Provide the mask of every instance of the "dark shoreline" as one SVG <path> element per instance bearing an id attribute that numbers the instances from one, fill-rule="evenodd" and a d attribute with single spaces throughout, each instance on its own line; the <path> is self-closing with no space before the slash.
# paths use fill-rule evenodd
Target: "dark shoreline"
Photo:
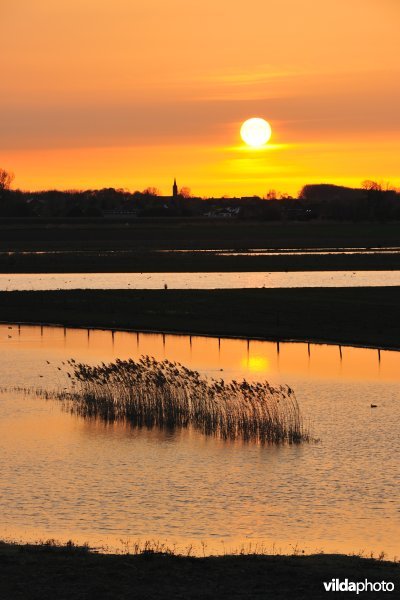
<path id="1" fill-rule="evenodd" d="M 385 287 L 381 288 L 310 288 L 288 289 L 202 290 L 80 290 L 33 292 L 0 292 L 0 321 L 9 323 L 50 324 L 71 327 L 140 331 L 144 332 L 198 335 L 279 341 L 303 341 L 399 350 L 400 346 L 400 321 L 397 316 L 400 303 L 400 287 Z"/>
<path id="2" fill-rule="evenodd" d="M 400 253 L 387 251 L 370 254 L 361 252 L 350 254 L 302 254 L 298 251 L 290 254 L 251 255 L 227 253 L 221 255 L 219 251 L 202 252 L 198 251 L 179 252 L 173 251 L 97 251 L 74 252 L 60 251 L 59 252 L 27 253 L 22 252 L 8 253 L 0 253 L 0 273 L 8 274 L 17 273 L 113 273 L 118 272 L 127 273 L 182 272 L 186 273 L 201 272 L 268 272 L 301 271 L 365 271 L 400 270 Z"/>
<path id="3" fill-rule="evenodd" d="M 327 598 L 323 583 L 334 579 L 364 582 L 366 578 L 373 583 L 385 581 L 394 583 L 396 595 L 400 570 L 398 563 L 355 556 L 318 554 L 309 556 L 259 555 L 244 555 L 196 558 L 189 556 L 178 556 L 149 551 L 134 555 L 125 554 L 115 555 L 98 554 L 73 545 L 59 546 L 54 544 L 22 545 L 0 542 L 0 597 L 11 600 L 32 600 L 56 598 L 60 600 L 103 599 L 117 599 L 126 600 L 136 598 L 156 600 L 185 599 L 199 600 L 234 599 L 263 600 L 268 597 L 278 600 L 314 600 Z M 382 592 L 368 592 L 368 598 L 382 598 Z M 336 597 L 344 597 L 349 594 L 336 593 Z"/>
<path id="4" fill-rule="evenodd" d="M 274 222 L 250 220 L 194 218 L 134 219 L 127 217 L 116 219 L 49 219 L 0 219 L 0 273 L 133 272 L 199 272 L 345 270 L 400 270 L 400 254 L 392 250 L 400 247 L 399 222 L 361 222 L 357 223 L 322 221 L 303 222 L 287 221 Z M 260 256 L 233 255 L 231 251 L 242 252 L 256 248 L 277 251 L 281 249 L 292 250 L 292 254 Z M 356 254 L 304 255 L 299 252 L 305 249 L 314 251 L 322 248 L 355 250 Z M 376 253 L 362 252 L 372 248 Z M 228 255 L 220 255 L 221 251 L 228 251 Z"/>
<path id="5" fill-rule="evenodd" d="M 400 270 L 400 254 L 394 250 L 400 247 L 399 222 L 271 221 L 228 219 L 186 218 L 134 218 L 126 216 L 112 219 L 33 219 L 0 219 L 0 273 L 84 273 L 103 272 L 244 272 L 360 270 Z M 353 254 L 319 254 L 314 251 L 322 248 L 355 250 Z M 247 255 L 242 253 L 256 248 L 271 250 L 271 255 Z M 311 250 L 312 254 L 301 254 L 305 250 Z M 288 250 L 283 254 L 278 254 L 281 249 Z"/>

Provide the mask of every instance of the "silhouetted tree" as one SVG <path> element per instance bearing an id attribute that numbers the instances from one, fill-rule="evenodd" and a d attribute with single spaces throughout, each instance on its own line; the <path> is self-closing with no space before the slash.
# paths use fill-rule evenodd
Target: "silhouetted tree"
<path id="1" fill-rule="evenodd" d="M 10 189 L 11 184 L 14 178 L 14 174 L 11 172 L 7 171 L 4 169 L 0 168 L 0 190 L 6 190 Z"/>
<path id="2" fill-rule="evenodd" d="M 369 191 L 382 191 L 382 185 L 377 182 L 370 180 L 364 180 L 361 185 L 362 185 L 362 189 Z"/>
<path id="3" fill-rule="evenodd" d="M 264 198 L 267 200 L 276 200 L 278 197 L 277 191 L 274 189 L 270 189 L 267 193 Z"/>
<path id="4" fill-rule="evenodd" d="M 143 189 L 143 194 L 149 196 L 158 196 L 160 195 L 160 191 L 158 188 L 154 187 L 149 187 L 144 190 Z"/>
<path id="5" fill-rule="evenodd" d="M 179 195 L 183 197 L 184 198 L 190 198 L 191 196 L 191 189 L 188 187 L 182 187 L 179 192 Z"/>

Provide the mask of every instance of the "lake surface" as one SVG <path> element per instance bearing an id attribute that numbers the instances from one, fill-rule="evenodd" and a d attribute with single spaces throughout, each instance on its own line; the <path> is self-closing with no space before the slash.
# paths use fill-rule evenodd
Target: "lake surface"
<path id="1" fill-rule="evenodd" d="M 257 256 L 261 255 L 265 256 L 288 255 L 342 255 L 355 254 L 359 255 L 400 254 L 400 247 L 395 246 L 391 247 L 344 247 L 340 248 L 336 247 L 310 248 L 250 248 L 241 250 L 233 249 L 178 249 L 154 250 L 155 253 L 166 254 L 192 254 L 196 255 L 205 253 L 210 254 L 242 256 Z M 130 255 L 136 251 L 128 250 L 71 250 L 64 249 L 62 250 L 22 251 L 0 251 L 0 256 L 11 256 L 26 255 L 30 256 L 41 255 L 49 256 L 68 255 L 74 256 L 81 255 L 92 255 L 96 256 L 109 255 L 115 255 L 119 256 Z"/>
<path id="2" fill-rule="evenodd" d="M 269 550 L 293 551 L 294 547 L 310 552 L 321 550 L 328 552 L 386 551 L 390 557 L 400 553 L 399 427 L 400 417 L 400 352 L 300 343 L 281 343 L 106 331 L 0 325 L 1 374 L 0 413 L 0 537 L 27 540 L 55 538 L 120 548 L 121 540 L 161 540 L 185 549 L 191 544 L 202 554 L 201 541 L 206 544 L 205 552 L 221 552 L 262 543 Z M 132 428 L 122 424 L 107 425 L 65 413 L 58 402 L 3 389 L 12 386 L 64 387 L 66 379 L 62 362 L 71 357 L 90 363 L 140 356 L 144 354 L 176 360 L 214 378 L 268 380 L 274 383 L 286 383 L 294 388 L 304 416 L 311 418 L 313 432 L 322 442 L 291 446 L 261 446 L 253 443 L 227 442 L 189 430 L 165 431 Z"/>
<path id="3" fill-rule="evenodd" d="M 237 272 L 229 273 L 225 272 L 215 273 L 87 273 L 37 274 L 0 274 L 0 291 L 30 290 L 85 289 L 162 289 L 166 286 L 170 289 L 232 289 L 255 288 L 294 288 L 327 287 L 361 287 L 400 286 L 400 271 L 317 271 L 315 272 Z"/>
<path id="4" fill-rule="evenodd" d="M 208 253 L 229 256 L 280 256 L 284 255 L 295 256 L 297 255 L 308 256 L 343 255 L 359 255 L 400 254 L 400 247 L 385 247 L 377 248 L 372 247 L 370 248 L 281 248 L 277 249 L 269 248 L 255 248 L 243 250 L 228 249 L 222 250 L 211 250 L 207 249 L 199 250 L 164 250 L 158 251 L 164 253 L 194 253 L 192 254 Z"/>

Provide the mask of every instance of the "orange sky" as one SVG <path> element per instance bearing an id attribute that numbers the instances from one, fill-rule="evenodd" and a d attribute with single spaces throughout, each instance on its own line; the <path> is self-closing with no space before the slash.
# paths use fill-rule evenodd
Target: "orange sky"
<path id="1" fill-rule="evenodd" d="M 263 195 L 271 188 L 295 194 L 304 183 L 325 182 L 359 185 L 364 178 L 382 180 L 400 186 L 399 162 L 400 150 L 400 38 L 398 31 L 400 8 L 399 0 L 127 0 L 0 0 L 0 166 L 16 172 L 15 186 L 23 189 L 123 187 L 132 191 L 152 185 L 168 194 L 175 174 L 180 185 L 189 186 L 195 195 Z M 245 150 L 239 136 L 240 122 L 255 115 L 268 119 L 274 131 L 266 150 Z"/>

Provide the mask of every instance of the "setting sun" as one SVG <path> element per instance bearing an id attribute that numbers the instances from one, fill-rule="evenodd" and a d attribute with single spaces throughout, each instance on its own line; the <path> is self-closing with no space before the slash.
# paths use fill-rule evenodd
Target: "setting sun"
<path id="1" fill-rule="evenodd" d="M 254 148 L 259 148 L 265 145 L 269 140 L 271 138 L 272 132 L 270 124 L 266 120 L 259 118 L 252 118 L 245 121 L 242 125 L 240 133 L 243 141 L 248 145 Z"/>

